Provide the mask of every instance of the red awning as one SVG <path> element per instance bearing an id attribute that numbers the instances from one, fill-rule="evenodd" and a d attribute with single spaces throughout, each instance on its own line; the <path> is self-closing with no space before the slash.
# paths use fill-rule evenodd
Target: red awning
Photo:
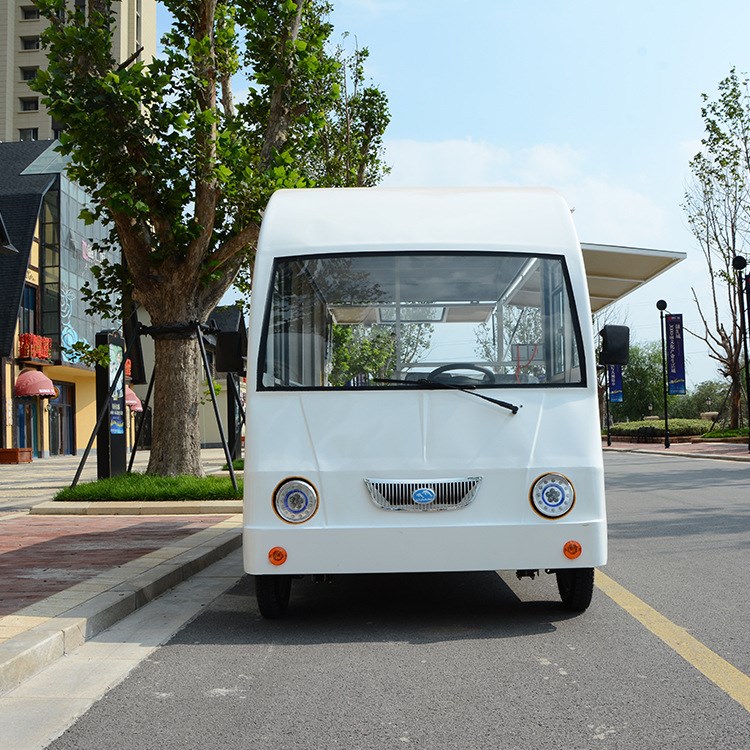
<path id="1" fill-rule="evenodd" d="M 142 404 L 139 398 L 133 390 L 129 386 L 125 386 L 125 401 L 126 405 L 130 408 L 132 412 L 142 412 L 143 410 Z"/>
<path id="2" fill-rule="evenodd" d="M 52 382 L 42 371 L 30 369 L 31 370 L 24 370 L 19 374 L 15 384 L 15 396 L 20 397 L 39 397 L 46 398 L 51 397 L 53 398 L 58 394 Z"/>

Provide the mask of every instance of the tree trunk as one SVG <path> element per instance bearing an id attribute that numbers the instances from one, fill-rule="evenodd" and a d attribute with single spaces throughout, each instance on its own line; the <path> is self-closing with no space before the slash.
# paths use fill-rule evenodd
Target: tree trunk
<path id="1" fill-rule="evenodd" d="M 203 476 L 200 452 L 200 424 L 199 420 L 200 400 L 203 389 L 203 366 L 197 337 L 189 338 L 155 338 L 154 391 L 152 430 L 152 448 L 147 473 L 165 476 L 188 475 Z"/>
<path id="2" fill-rule="evenodd" d="M 742 387 L 739 373 L 732 375 L 732 380 L 730 400 L 730 429 L 739 429 L 740 425 L 741 401 Z"/>

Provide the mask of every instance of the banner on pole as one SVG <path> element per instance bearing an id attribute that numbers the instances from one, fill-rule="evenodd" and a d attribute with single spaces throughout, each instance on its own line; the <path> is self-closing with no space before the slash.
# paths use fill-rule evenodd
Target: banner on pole
<path id="1" fill-rule="evenodd" d="M 683 325 L 683 316 L 679 314 L 668 314 L 666 318 L 667 362 L 668 395 L 686 395 L 684 352 Z"/>
<path id="2" fill-rule="evenodd" d="M 610 403 L 623 403 L 622 373 L 622 365 L 608 365 L 607 368 L 609 399 Z"/>

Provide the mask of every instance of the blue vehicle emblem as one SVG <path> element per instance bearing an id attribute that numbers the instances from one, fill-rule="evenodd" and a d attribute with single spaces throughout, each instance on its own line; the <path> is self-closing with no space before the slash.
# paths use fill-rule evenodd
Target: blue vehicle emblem
<path id="1" fill-rule="evenodd" d="M 416 503 L 425 505 L 433 502 L 436 498 L 436 494 L 434 490 L 430 488 L 419 488 L 412 493 L 412 500 Z"/>

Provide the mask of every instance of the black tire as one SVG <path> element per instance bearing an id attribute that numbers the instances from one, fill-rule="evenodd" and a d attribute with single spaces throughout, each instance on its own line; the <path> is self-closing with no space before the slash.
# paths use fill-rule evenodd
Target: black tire
<path id="1" fill-rule="evenodd" d="M 594 568 L 584 568 L 582 569 L 564 569 L 556 570 L 556 576 L 558 588 L 564 608 L 574 612 L 584 612 L 589 606 L 592 599 L 594 584 Z"/>
<path id="2" fill-rule="evenodd" d="M 278 619 L 285 614 L 290 599 L 291 585 L 291 575 L 261 575 L 255 577 L 255 586 L 257 603 L 261 614 L 265 619 Z"/>

